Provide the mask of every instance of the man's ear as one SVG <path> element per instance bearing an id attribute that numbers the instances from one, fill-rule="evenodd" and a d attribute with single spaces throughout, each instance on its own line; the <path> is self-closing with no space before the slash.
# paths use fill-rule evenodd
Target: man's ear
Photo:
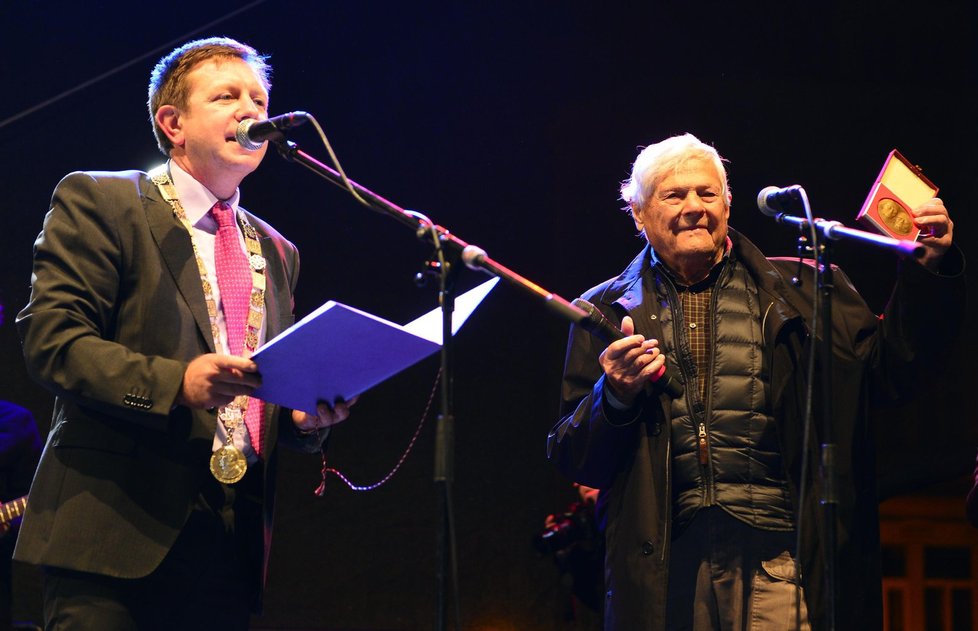
<path id="1" fill-rule="evenodd" d="M 630 213 L 635 224 L 636 228 L 639 232 L 644 232 L 644 224 L 640 216 L 639 210 L 635 204 L 630 204 Z"/>
<path id="2" fill-rule="evenodd" d="M 174 105 L 163 105 L 157 111 L 155 115 L 155 120 L 157 124 L 173 145 L 182 147 L 185 141 L 183 131 L 180 111 Z"/>

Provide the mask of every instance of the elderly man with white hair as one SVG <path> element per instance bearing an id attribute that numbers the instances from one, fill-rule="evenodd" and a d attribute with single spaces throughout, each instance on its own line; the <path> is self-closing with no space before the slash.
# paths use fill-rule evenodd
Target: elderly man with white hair
<path id="1" fill-rule="evenodd" d="M 833 422 L 838 469 L 837 548 L 826 550 L 819 520 L 818 429 L 804 437 L 808 381 L 807 362 L 812 344 L 812 274 L 793 284 L 798 260 L 769 258 L 728 225 L 732 198 L 723 161 L 715 149 L 687 133 L 649 146 L 640 153 L 620 193 L 647 245 L 622 273 L 583 294 L 625 335 L 607 346 L 577 326 L 571 329 L 562 388 L 562 416 L 548 438 L 548 455 L 571 480 L 600 489 L 599 511 L 605 530 L 606 630 L 673 629 L 821 629 L 827 625 L 826 554 L 837 558 L 836 629 L 879 629 L 882 617 L 874 433 L 868 410 L 877 397 L 908 390 L 902 385 L 950 343 L 964 313 L 963 256 L 952 244 L 953 225 L 942 202 L 935 198 L 913 211 L 925 252 L 921 259 L 900 261 L 895 290 L 883 318 L 873 314 L 842 272 L 836 273 L 833 291 Z M 675 399 L 654 384 L 665 369 L 684 385 L 684 393 Z M 808 472 L 802 472 L 804 446 L 808 448 Z M 804 534 L 799 549 L 795 539 L 801 522 Z"/>

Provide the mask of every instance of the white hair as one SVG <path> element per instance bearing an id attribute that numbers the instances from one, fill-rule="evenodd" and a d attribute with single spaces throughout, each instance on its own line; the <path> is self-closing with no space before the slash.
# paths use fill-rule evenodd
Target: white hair
<path id="1" fill-rule="evenodd" d="M 691 134 L 687 133 L 682 135 L 674 136 L 646 147 L 640 152 L 633 164 L 630 178 L 622 183 L 620 191 L 622 200 L 626 202 L 625 210 L 631 212 L 643 208 L 651 197 L 659 183 L 670 174 L 678 170 L 687 162 L 693 160 L 702 160 L 710 162 L 714 165 L 722 182 L 721 196 L 729 207 L 731 196 L 723 160 L 715 148 L 702 142 Z"/>

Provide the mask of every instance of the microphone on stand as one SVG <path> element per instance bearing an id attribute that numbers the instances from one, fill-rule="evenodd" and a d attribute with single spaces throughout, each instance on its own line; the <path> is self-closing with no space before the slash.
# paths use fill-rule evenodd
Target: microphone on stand
<path id="1" fill-rule="evenodd" d="M 609 321 L 597 307 L 590 302 L 582 298 L 576 298 L 571 303 L 586 313 L 587 317 L 576 324 L 608 344 L 625 337 L 623 333 Z M 674 399 L 681 397 L 684 393 L 684 385 L 674 377 L 664 364 L 663 369 L 657 376 L 653 376 L 647 387 L 660 392 L 664 392 Z"/>
<path id="2" fill-rule="evenodd" d="M 799 184 L 781 188 L 774 186 L 770 186 L 766 187 L 759 192 L 757 199 L 758 208 L 764 214 L 771 217 L 776 217 L 780 214 L 787 212 L 788 207 L 797 201 L 800 201 L 802 188 Z"/>
<path id="3" fill-rule="evenodd" d="M 256 151 L 260 149 L 265 141 L 283 139 L 287 130 L 300 125 L 308 121 L 310 117 L 308 113 L 303 111 L 295 111 L 270 118 L 265 120 L 247 119 L 241 121 L 236 130 L 235 138 L 240 145 L 250 151 Z"/>

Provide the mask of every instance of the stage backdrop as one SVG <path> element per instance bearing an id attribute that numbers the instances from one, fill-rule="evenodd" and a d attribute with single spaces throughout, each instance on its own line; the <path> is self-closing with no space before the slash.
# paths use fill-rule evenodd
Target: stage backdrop
<path id="1" fill-rule="evenodd" d="M 515 270 L 568 299 L 621 270 L 642 245 L 615 197 L 640 146 L 686 130 L 715 145 L 728 160 L 733 196 L 731 223 L 771 255 L 793 255 L 795 234 L 757 212 L 755 196 L 764 185 L 802 184 L 818 215 L 851 225 L 888 151 L 897 147 L 937 183 L 955 222 L 956 240 L 973 260 L 976 254 L 976 19 L 969 3 L 929 3 L 900 14 L 889 3 L 688 3 L 498 2 L 193 2 L 174 0 L 165 4 L 110 2 L 5 2 L 0 10 L 0 73 L 6 88 L 0 107 L 0 287 L 9 318 L 0 331 L 0 396 L 31 408 L 46 433 L 52 400 L 26 376 L 11 319 L 29 295 L 31 247 L 57 181 L 70 170 L 148 168 L 162 161 L 153 141 L 144 104 L 148 74 L 156 58 L 192 35 L 232 35 L 270 54 L 275 70 L 270 112 L 309 111 L 321 122 L 350 177 L 404 207 L 420 210 Z M 559 629 L 566 593 L 552 557 L 539 555 L 530 544 L 547 514 L 564 510 L 574 493 L 545 460 L 545 438 L 555 418 L 567 325 L 525 294 L 500 284 L 457 336 L 454 510 L 464 629 Z M 354 492 L 332 476 L 324 498 L 313 497 L 320 466 L 315 458 L 286 454 L 282 464 L 278 512 L 265 615 L 255 620 L 256 629 L 429 629 L 435 620 L 435 501 L 432 417 L 397 475 L 375 492 Z M 243 204 L 278 227 L 303 253 L 297 312 L 301 316 L 331 298 L 402 323 L 436 306 L 436 288 L 413 283 L 429 251 L 399 224 L 357 206 L 346 193 L 272 153 L 242 187 Z M 954 362 L 920 378 L 924 404 L 886 411 L 887 421 L 910 432 L 910 440 L 889 444 L 880 464 L 888 492 L 967 472 L 978 444 L 974 409 L 965 396 L 975 388 L 974 335 L 968 330 Z M 394 466 L 415 431 L 438 369 L 433 357 L 367 393 L 330 441 L 330 463 L 361 485 L 375 482 Z M 840 243 L 836 256 L 875 309 L 883 309 L 895 269 L 894 257 Z M 17 616 L 39 618 L 36 571 L 18 565 L 15 576 Z M 293 135 L 303 149 L 325 161 L 328 156 L 308 126 Z M 466 270 L 458 282 L 466 289 L 485 277 Z"/>

